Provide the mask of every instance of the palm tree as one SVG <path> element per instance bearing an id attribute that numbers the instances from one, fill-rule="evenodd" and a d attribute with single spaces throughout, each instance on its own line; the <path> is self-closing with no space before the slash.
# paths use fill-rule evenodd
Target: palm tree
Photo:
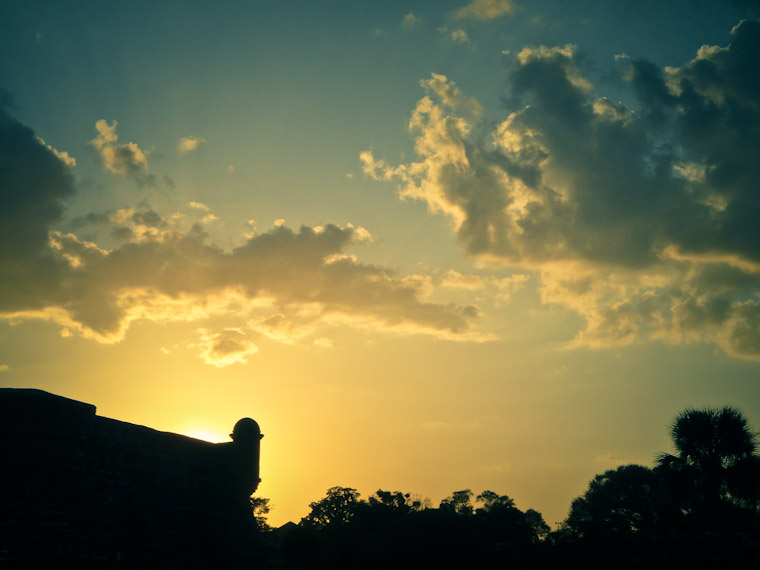
<path id="1" fill-rule="evenodd" d="M 731 504 L 755 508 L 758 500 L 757 485 L 750 484 L 757 474 L 760 459 L 755 453 L 757 449 L 756 437 L 742 413 L 731 407 L 724 408 L 686 409 L 674 419 L 670 431 L 677 455 L 663 453 L 657 458 L 658 468 L 673 484 L 674 492 L 686 513 L 700 512 L 708 516 L 713 516 L 722 505 Z"/>

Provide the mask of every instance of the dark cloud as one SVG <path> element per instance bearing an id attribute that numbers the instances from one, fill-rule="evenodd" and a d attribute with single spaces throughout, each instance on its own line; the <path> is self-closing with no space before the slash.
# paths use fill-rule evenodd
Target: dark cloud
<path id="1" fill-rule="evenodd" d="M 746 10 L 753 13 L 757 13 L 760 9 L 760 0 L 727 0 L 729 4 L 731 4 L 735 6 L 741 10 Z"/>
<path id="2" fill-rule="evenodd" d="M 702 46 L 695 58 L 680 67 L 661 68 L 647 61 L 620 61 L 641 106 L 635 110 L 594 95 L 593 86 L 584 78 L 575 47 L 526 47 L 514 57 L 509 79 L 508 117 L 493 126 L 447 95 L 454 86 L 447 79 L 423 82 L 428 94 L 418 104 L 410 122 L 421 161 L 393 167 L 366 151 L 361 157 L 366 173 L 378 179 L 400 181 L 402 197 L 425 200 L 432 210 L 452 216 L 458 238 L 471 255 L 541 271 L 543 301 L 568 305 L 586 318 L 587 326 L 577 339 L 588 344 L 631 342 L 643 337 L 679 342 L 701 340 L 716 342 L 731 354 L 760 356 L 749 339 L 758 329 L 753 308 L 760 292 L 760 160 L 760 23 L 744 21 L 734 28 L 729 47 Z"/>
<path id="3" fill-rule="evenodd" d="M 102 225 L 107 224 L 111 221 L 108 213 L 98 212 L 90 212 L 85 215 L 72 218 L 68 225 L 73 231 L 92 225 Z"/>
<path id="4" fill-rule="evenodd" d="M 355 230 L 331 225 L 318 229 L 302 227 L 297 233 L 283 226 L 252 238 L 229 254 L 210 244 L 202 228 L 196 225 L 187 232 L 172 230 L 154 231 L 165 222 L 136 231 L 146 214 L 130 216 L 134 241 L 108 252 L 81 241 L 72 234 L 53 233 L 53 241 L 60 255 L 71 262 L 59 307 L 73 325 L 102 339 L 118 340 L 134 318 L 181 320 L 190 312 L 230 311 L 232 305 L 244 305 L 257 299 L 266 300 L 280 308 L 311 306 L 312 320 L 332 315 L 348 319 L 369 320 L 379 326 L 454 335 L 466 332 L 477 312 L 474 308 L 420 302 L 418 289 L 379 267 L 361 264 L 343 253 L 356 237 Z"/>
<path id="5" fill-rule="evenodd" d="M 0 310 L 7 311 L 42 307 L 57 296 L 57 290 L 66 268 L 51 252 L 48 246 L 48 228 L 61 219 L 64 211 L 63 201 L 75 193 L 73 178 L 66 166 L 51 150 L 42 144 L 31 129 L 21 124 L 9 115 L 5 107 L 0 106 L 0 280 L 2 291 L 0 298 Z"/>
<path id="6" fill-rule="evenodd" d="M 364 228 L 328 226 L 315 228 L 303 227 L 296 232 L 282 225 L 254 237 L 230 252 L 213 245 L 200 223 L 185 229 L 179 226 L 182 215 L 163 217 L 147 206 L 79 216 L 67 225 L 74 230 L 86 227 L 106 230 L 123 241 L 110 251 L 73 233 L 62 232 L 63 201 L 74 194 L 74 182 L 64 163 L 35 137 L 33 131 L 17 122 L 3 110 L 0 116 L 0 291 L 0 316 L 7 318 L 44 318 L 102 341 L 118 341 L 134 320 L 196 320 L 220 314 L 233 315 L 252 323 L 249 333 L 257 331 L 256 319 L 269 314 L 294 323 L 289 327 L 279 322 L 279 340 L 286 340 L 288 329 L 302 338 L 321 322 L 338 322 L 408 333 L 419 332 L 465 339 L 478 310 L 472 307 L 424 302 L 420 280 L 399 278 L 385 268 L 359 263 L 346 249 L 370 237 Z M 207 362 L 239 361 L 256 348 L 239 329 L 208 336 L 202 345 Z M 101 124 L 103 147 L 116 144 L 113 125 Z M 201 222 L 218 218 L 208 213 Z"/>
<path id="7" fill-rule="evenodd" d="M 139 190 L 152 189 L 159 189 L 163 186 L 169 188 L 174 188 L 176 184 L 174 180 L 167 175 L 163 175 L 159 176 L 151 173 L 145 174 L 141 174 L 135 171 L 132 178 Z"/>
<path id="8" fill-rule="evenodd" d="M 131 215 L 131 220 L 136 224 L 138 224 L 156 228 L 165 226 L 165 223 L 159 214 L 154 211 L 150 210 L 149 211 L 137 212 Z"/>

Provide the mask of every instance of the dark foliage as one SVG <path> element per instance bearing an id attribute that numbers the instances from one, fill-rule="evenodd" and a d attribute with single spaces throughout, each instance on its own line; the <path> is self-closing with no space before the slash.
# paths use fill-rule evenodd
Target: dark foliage
<path id="1" fill-rule="evenodd" d="M 379 490 L 365 502 L 353 488 L 332 487 L 324 498 L 311 504 L 311 511 L 298 526 L 292 525 L 274 533 L 278 538 L 277 566 L 284 569 L 311 568 L 459 568 L 509 564 L 536 559 L 545 544 L 541 541 L 548 533 L 548 527 L 536 511 L 525 513 L 516 508 L 511 498 L 487 491 L 476 497 L 478 508 L 472 503 L 473 493 L 468 490 L 458 491 L 442 501 L 439 508 L 427 508 L 424 500 L 414 499 L 408 494 Z"/>
<path id="2" fill-rule="evenodd" d="M 522 568 L 532 570 L 581 567 L 589 569 L 689 568 L 747 568 L 760 566 L 760 466 L 754 434 L 742 414 L 733 408 L 686 410 L 674 419 L 671 432 L 676 454 L 659 454 L 655 469 L 627 464 L 595 476 L 584 494 L 574 500 L 563 527 L 553 532 L 536 510 L 520 511 L 510 497 L 487 490 L 477 495 L 467 488 L 453 493 L 436 508 L 403 492 L 379 490 L 365 501 L 352 487 L 332 487 L 324 498 L 311 504 L 311 511 L 298 525 L 290 524 L 271 533 L 273 566 L 278 570 L 323 569 L 385 569 Z"/>
<path id="3" fill-rule="evenodd" d="M 746 419 L 737 409 L 726 407 L 721 409 L 687 409 L 676 417 L 670 429 L 676 454 L 659 454 L 655 469 L 634 465 L 623 466 L 596 476 L 584 495 L 574 500 L 564 528 L 551 534 L 553 560 L 582 565 L 587 568 L 607 568 L 611 564 L 624 568 L 748 568 L 760 565 L 760 459 L 756 454 L 756 439 Z"/>
<path id="4" fill-rule="evenodd" d="M 292 523 L 263 533 L 268 543 L 262 547 L 273 570 L 416 569 L 504 568 L 534 570 L 578 567 L 588 569 L 653 569 L 760 568 L 760 466 L 755 437 L 743 415 L 733 408 L 686 410 L 676 417 L 670 430 L 676 454 L 659 454 L 655 469 L 637 465 L 624 465 L 594 476 L 584 494 L 574 500 L 563 527 L 552 532 L 539 512 L 531 509 L 520 511 L 512 498 L 487 490 L 477 495 L 468 489 L 456 491 L 432 508 L 429 502 L 398 491 L 379 490 L 365 501 L 353 487 L 331 487 L 323 498 L 310 504 L 311 511 L 297 525 Z M 268 530 L 264 517 L 269 503 L 263 498 L 254 504 L 260 529 Z"/>

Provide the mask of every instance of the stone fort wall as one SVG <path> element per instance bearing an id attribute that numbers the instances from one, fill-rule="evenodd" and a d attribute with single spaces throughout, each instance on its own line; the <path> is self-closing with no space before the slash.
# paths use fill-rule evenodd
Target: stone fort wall
<path id="1" fill-rule="evenodd" d="M 230 443 L 215 444 L 95 415 L 95 406 L 38 390 L 0 389 L 0 562 L 23 568 L 33 561 L 74 567 L 187 568 L 217 568 L 250 567 L 256 557 L 256 528 L 248 499 L 259 483 L 259 426 L 249 419 L 238 423 L 248 430 Z"/>

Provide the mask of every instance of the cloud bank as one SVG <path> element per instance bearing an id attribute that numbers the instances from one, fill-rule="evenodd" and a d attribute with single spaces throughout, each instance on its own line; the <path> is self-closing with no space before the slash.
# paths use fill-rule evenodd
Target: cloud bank
<path id="1" fill-rule="evenodd" d="M 511 61 L 508 117 L 495 123 L 483 120 L 479 103 L 461 92 L 451 80 L 437 74 L 422 83 L 427 93 L 416 105 L 409 124 L 420 160 L 393 166 L 366 151 L 361 154 L 364 172 L 375 179 L 398 181 L 401 198 L 425 201 L 431 212 L 450 216 L 456 236 L 468 253 L 481 260 L 534 270 L 539 277 L 542 302 L 567 306 L 584 317 L 587 325 L 575 338 L 576 345 L 603 346 L 655 339 L 671 342 L 712 342 L 734 357 L 760 358 L 760 160 L 760 78 L 756 71 L 760 55 L 760 23 L 744 21 L 734 28 L 729 47 L 702 46 L 694 59 L 679 67 L 659 68 L 650 62 L 619 57 L 625 78 L 640 104 L 633 109 L 598 96 L 581 71 L 575 47 L 525 47 Z"/>
<path id="2" fill-rule="evenodd" d="M 71 228 L 104 227 L 118 246 L 110 250 L 60 229 L 65 200 L 74 195 L 76 185 L 64 158 L 0 108 L 0 199 L 0 318 L 17 321 L 29 318 L 47 319 L 62 325 L 65 337 L 75 332 L 101 342 L 119 342 L 135 320 L 169 321 L 196 321 L 219 315 L 234 316 L 242 326 L 218 332 L 203 331 L 196 347 L 205 361 L 218 366 L 241 362 L 258 350 L 252 338 L 268 337 L 285 343 L 304 339 L 318 346 L 331 346 L 329 338 L 306 339 L 322 324 L 344 324 L 403 333 L 423 333 L 454 339 L 474 338 L 471 326 L 477 314 L 475 307 L 425 302 L 427 291 L 419 279 L 399 277 L 387 269 L 362 263 L 346 249 L 372 240 L 366 229 L 352 226 L 302 227 L 295 232 L 279 220 L 268 233 L 249 233 L 247 241 L 228 252 L 212 243 L 203 226 L 216 218 L 201 202 L 190 202 L 189 209 L 204 218 L 191 225 L 180 212 L 163 216 L 145 206 L 80 217 L 70 224 Z M 133 143 L 118 145 L 114 123 L 98 122 L 99 137 L 93 142 L 108 169 L 122 174 L 141 167 L 146 158 Z"/>

